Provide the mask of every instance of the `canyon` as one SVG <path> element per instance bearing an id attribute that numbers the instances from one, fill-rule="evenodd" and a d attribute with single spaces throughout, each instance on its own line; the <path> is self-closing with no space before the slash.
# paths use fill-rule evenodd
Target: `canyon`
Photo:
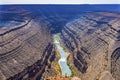
<path id="1" fill-rule="evenodd" d="M 55 52 L 53 48 L 52 39 L 50 34 L 48 30 L 47 32 L 47 24 L 45 24 L 42 22 L 41 22 L 42 20 L 35 19 L 30 16 L 26 16 L 31 14 L 26 11 L 23 11 L 22 14 L 16 15 L 12 15 L 14 16 L 9 18 L 13 20 L 11 20 L 6 22 L 8 24 L 4 24 L 5 26 L 8 25 L 8 28 L 4 27 L 0 29 L 0 80 L 7 80 L 5 79 L 11 80 L 32 79 L 37 79 L 41 78 L 42 75 L 45 70 L 46 66 L 47 66 L 53 61 L 55 56 Z M 0 18 L 4 21 L 6 21 L 6 17 L 2 17 L 4 18 Z M 14 14 L 14 12 L 10 13 L 7 12 L 6 14 Z M 16 26 L 15 22 L 16 22 L 20 23 L 18 24 Z M 15 26 L 14 27 L 13 25 L 15 24 Z M 10 26 L 12 25 L 13 26 L 13 27 Z M 16 18 L 14 19 L 11 18 Z M 5 16 L 5 13 L 4 14 Z"/>
<path id="2" fill-rule="evenodd" d="M 42 80 L 51 78 L 55 78 L 55 76 L 61 76 L 61 71 L 60 66 L 58 61 L 62 55 L 62 53 L 60 56 L 60 51 L 58 51 L 53 37 L 54 35 L 59 34 L 60 41 L 59 46 L 61 46 L 57 48 L 63 48 L 61 49 L 69 53 L 69 55 L 66 60 L 67 64 L 72 72 L 71 73 L 69 77 L 68 75 L 68 79 L 74 80 L 74 78 L 81 80 L 120 80 L 120 25 L 120 12 L 100 11 L 96 11 L 88 12 L 77 15 L 78 13 L 76 15 L 72 13 L 68 15 L 64 14 L 60 14 L 56 13 L 52 15 L 45 14 L 41 12 L 37 13 L 34 13 L 29 10 L 21 8 L 17 9 L 13 7 L 8 10 L 4 11 L 0 11 L 0 66 L 0 80 Z"/>
<path id="3" fill-rule="evenodd" d="M 87 13 L 87 14 L 66 24 L 63 30 L 62 29 L 61 38 L 62 38 L 65 45 L 72 54 L 72 59 L 74 66 L 71 63 L 71 67 L 74 68 L 76 67 L 77 68 L 76 73 L 78 69 L 80 71 L 77 73 L 82 72 L 78 75 L 79 74 L 76 74 L 82 78 L 82 80 L 88 80 L 89 77 L 89 80 L 99 80 L 100 75 L 101 76 L 104 76 L 101 74 L 105 72 L 103 71 L 109 71 L 107 72 L 112 74 L 115 79 L 115 80 L 119 80 L 120 79 L 119 75 L 120 73 L 119 58 L 120 60 L 119 52 L 120 54 L 119 47 L 120 47 L 119 38 L 120 32 L 119 34 L 120 26 L 120 13 L 108 12 L 90 12 L 92 13 Z M 100 80 L 109 80 L 111 79 L 101 79 Z M 113 80 L 112 77 L 111 80 Z"/>

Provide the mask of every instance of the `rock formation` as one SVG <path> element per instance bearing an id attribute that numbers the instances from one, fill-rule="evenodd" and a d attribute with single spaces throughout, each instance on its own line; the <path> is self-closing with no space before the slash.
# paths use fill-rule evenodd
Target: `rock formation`
<path id="1" fill-rule="evenodd" d="M 56 70 L 54 70 L 51 66 L 51 64 L 54 60 L 56 56 L 55 53 L 56 53 L 54 47 L 52 38 L 52 34 L 55 33 L 60 32 L 60 30 L 64 27 L 59 27 L 62 26 L 66 23 L 65 22 L 71 17 L 68 15 L 60 15 L 56 13 L 52 15 L 51 16 L 52 13 L 49 15 L 45 13 L 41 10 L 37 12 L 34 10 L 32 10 L 36 12 L 32 12 L 28 7 L 20 6 L 4 6 L 3 9 L 4 7 L 3 11 L 0 11 L 0 35 L 0 80 L 4 80 L 7 79 L 11 80 L 16 79 L 20 80 L 23 79 L 30 79 L 37 80 L 41 79 L 41 80 L 48 77 L 57 75 L 58 74 Z"/>
<path id="2" fill-rule="evenodd" d="M 61 38 L 66 47 L 68 51 L 72 52 L 71 53 L 70 60 L 70 66 L 75 69 L 77 75 L 74 75 L 81 78 L 81 80 L 104 80 L 109 79 L 114 80 L 120 80 L 120 25 L 120 13 L 118 12 L 93 12 L 87 13 L 82 16 L 71 21 L 67 20 L 71 18 L 68 17 L 74 16 L 73 14 L 67 15 L 69 14 L 65 15 L 55 13 L 55 15 L 45 15 L 38 11 L 40 15 L 32 13 L 23 9 L 20 9 L 16 11 L 16 7 L 10 9 L 12 9 L 13 10 L 0 11 L 0 66 L 0 80 L 23 80 L 27 79 L 36 80 L 41 80 L 48 77 L 56 76 L 57 74 L 54 69 L 51 68 L 51 64 L 54 60 L 56 56 L 52 38 L 52 34 L 56 33 L 61 32 Z"/>
<path id="3" fill-rule="evenodd" d="M 112 53 L 111 60 L 111 72 L 113 75 L 113 76 L 116 80 L 120 80 L 120 47 L 118 48 Z"/>
<path id="4" fill-rule="evenodd" d="M 98 80 L 102 72 L 107 70 L 107 71 L 111 72 L 111 73 L 116 80 L 120 80 L 119 73 L 120 75 L 120 68 L 119 64 L 120 56 L 120 52 L 119 48 L 120 46 L 119 38 L 120 34 L 120 13 L 116 12 L 89 12 L 91 13 L 87 13 L 81 17 L 76 19 L 72 21 L 67 23 L 61 33 L 61 38 L 62 38 L 65 45 L 71 53 L 73 57 L 73 62 L 75 67 L 81 72 L 80 75 L 82 80 L 88 80 L 89 77 L 89 80 Z"/>
<path id="5" fill-rule="evenodd" d="M 4 23 L 2 26 L 1 24 L 2 28 L 0 30 L 0 80 L 4 80 L 9 79 L 7 80 L 12 80 L 33 79 L 40 79 L 42 75 L 45 70 L 46 66 L 48 66 L 50 62 L 52 62 L 55 56 L 55 53 L 53 48 L 52 39 L 50 34 L 47 28 L 47 24 L 43 23 L 41 19 L 37 19 L 32 16 L 29 15 L 31 15 L 28 11 L 20 12 L 19 14 L 18 10 L 16 14 L 16 12 L 10 12 L 6 11 L 8 12 L 1 12 L 2 17 L 0 18 Z M 9 15 L 10 18 L 7 18 L 3 15 Z"/>

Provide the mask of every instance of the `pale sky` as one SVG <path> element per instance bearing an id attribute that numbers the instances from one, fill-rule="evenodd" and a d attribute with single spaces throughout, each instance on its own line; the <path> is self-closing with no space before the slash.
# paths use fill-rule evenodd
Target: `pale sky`
<path id="1" fill-rule="evenodd" d="M 0 4 L 120 4 L 120 0 L 0 0 Z"/>

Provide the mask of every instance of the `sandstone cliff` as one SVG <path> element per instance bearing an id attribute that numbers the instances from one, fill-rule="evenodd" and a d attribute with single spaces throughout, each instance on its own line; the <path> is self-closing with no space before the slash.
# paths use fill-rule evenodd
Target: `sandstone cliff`
<path id="1" fill-rule="evenodd" d="M 58 74 L 55 70 L 51 68 L 51 64 L 54 60 L 56 56 L 52 38 L 52 34 L 58 33 L 61 32 L 61 38 L 66 47 L 71 53 L 70 59 L 67 60 L 71 60 L 69 66 L 70 64 L 71 70 L 72 68 L 76 71 L 75 76 L 79 77 L 83 80 L 115 80 L 120 80 L 120 46 L 120 13 L 118 12 L 93 12 L 87 13 L 82 16 L 75 19 L 69 22 L 72 18 L 70 17 L 76 17 L 72 14 L 68 15 L 60 14 L 55 13 L 54 16 L 51 12 L 52 15 L 44 15 L 44 13 L 38 11 L 39 13 L 37 15 L 23 9 L 20 9 L 16 11 L 17 8 L 15 6 L 15 11 L 13 7 L 12 10 L 2 11 L 0 11 L 0 28 L 0 80 L 22 80 L 27 79 L 36 80 L 41 80 L 48 77 L 54 76 Z"/>
<path id="2" fill-rule="evenodd" d="M 119 67 L 120 59 L 120 49 L 119 51 L 120 44 L 119 40 L 120 32 L 120 13 L 112 12 L 89 12 L 91 13 L 87 13 L 81 17 L 76 19 L 72 21 L 67 23 L 61 33 L 61 38 L 62 38 L 65 45 L 71 53 L 73 57 L 72 57 L 73 59 L 74 67 L 71 64 L 72 68 L 76 67 L 81 73 L 77 76 L 80 76 L 82 80 L 98 80 L 100 76 L 104 76 L 101 74 L 105 71 L 109 71 L 116 80 L 120 80 L 120 65 Z M 103 79 L 101 80 L 105 80 L 107 79 Z"/>
<path id="3" fill-rule="evenodd" d="M 48 66 L 53 60 L 55 56 L 55 53 L 53 48 L 52 39 L 50 34 L 47 28 L 47 24 L 42 22 L 43 21 L 39 18 L 36 19 L 30 12 L 26 11 L 19 11 L 21 12 L 15 11 L 17 12 L 12 11 L 8 11 L 6 12 L 1 12 L 2 17 L 0 17 L 1 21 L 3 21 L 1 27 L 2 27 L 0 30 L 0 80 L 6 80 L 6 79 L 10 80 L 14 80 L 31 79 L 40 79 L 42 75 L 45 71 L 46 66 Z M 6 14 L 6 18 L 5 16 Z"/>
<path id="4" fill-rule="evenodd" d="M 53 64 L 51 64 L 54 60 L 56 56 L 55 53 L 56 53 L 54 47 L 52 38 L 52 34 L 60 32 L 63 27 L 60 26 L 62 26 L 67 22 L 71 15 L 66 15 L 55 13 L 54 14 L 50 13 L 45 13 L 47 12 L 43 10 L 38 11 L 34 10 L 33 11 L 27 7 L 21 6 L 4 6 L 2 10 L 4 11 L 0 11 L 0 55 L 0 80 L 11 79 L 9 80 L 18 79 L 18 80 L 25 79 L 29 79 L 36 80 L 47 78 L 51 76 L 53 76 L 58 75 L 58 71 L 54 70 L 54 66 L 50 66 Z"/>

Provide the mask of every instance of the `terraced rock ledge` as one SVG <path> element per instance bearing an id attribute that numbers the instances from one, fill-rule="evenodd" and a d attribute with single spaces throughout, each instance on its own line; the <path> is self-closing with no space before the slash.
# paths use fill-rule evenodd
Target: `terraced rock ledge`
<path id="1" fill-rule="evenodd" d="M 89 80 L 99 80 L 99 77 L 103 75 L 101 74 L 105 71 L 109 71 L 115 79 L 116 80 L 120 80 L 120 67 L 119 65 L 120 53 L 119 49 L 120 45 L 119 39 L 120 41 L 120 13 L 118 12 L 91 12 L 84 15 L 83 16 L 72 21 L 67 23 L 64 27 L 61 34 L 62 34 L 61 37 L 68 50 L 71 51 L 72 55 L 71 59 L 73 62 L 73 64 L 71 64 L 71 66 L 74 70 L 75 67 L 75 72 L 77 76 L 80 76 L 82 80 L 88 80 L 89 77 Z M 108 80 L 106 79 L 101 79 L 104 80 Z M 74 66 L 72 65 L 74 64 Z M 112 80 L 112 78 L 110 79 Z"/>
<path id="2" fill-rule="evenodd" d="M 42 75 L 45 70 L 46 66 L 48 66 L 53 60 L 55 56 L 55 53 L 53 47 L 51 36 L 49 32 L 46 28 L 47 28 L 46 25 L 39 22 L 38 19 L 32 19 L 28 17 L 28 18 L 23 20 L 26 20 L 17 25 L 8 27 L 9 28 L 1 28 L 0 31 L 0 80 L 4 80 L 8 79 L 9 80 L 13 80 L 32 79 L 40 79 Z M 13 19 L 12 19 L 13 21 L 15 20 Z M 11 23 L 10 23 L 11 25 L 13 24 Z"/>
<path id="3" fill-rule="evenodd" d="M 62 40 L 63 45 L 66 47 L 67 51 L 71 53 L 69 58 L 66 60 L 68 60 L 68 64 L 73 73 L 73 77 L 67 78 L 66 79 L 70 79 L 75 80 L 73 79 L 90 80 L 105 80 L 109 79 L 114 80 L 120 80 L 120 26 L 120 13 L 118 12 L 93 12 L 87 13 L 82 16 L 72 20 L 73 21 L 66 21 L 69 19 L 60 17 L 62 22 L 63 23 L 59 23 L 59 16 L 57 16 L 58 18 L 52 16 L 52 18 L 47 18 L 49 17 L 44 15 L 38 16 L 32 15 L 29 11 L 21 10 L 21 12 L 17 11 L 11 12 L 0 12 L 1 16 L 2 15 L 7 17 L 1 17 L 0 15 L 0 20 L 2 21 L 0 27 L 2 26 L 2 28 L 0 28 L 0 80 L 37 80 L 52 79 L 56 77 L 61 78 L 58 76 L 59 72 L 59 71 L 53 70 L 55 66 L 51 65 L 57 63 L 53 61 L 56 59 L 56 53 L 55 46 L 53 43 L 53 38 L 52 34 L 56 34 L 57 33 L 56 29 L 60 28 L 60 30 L 58 30 L 61 35 L 60 36 Z M 58 26 L 62 24 L 62 28 Z M 58 69 L 59 70 L 59 66 L 57 64 Z"/>

